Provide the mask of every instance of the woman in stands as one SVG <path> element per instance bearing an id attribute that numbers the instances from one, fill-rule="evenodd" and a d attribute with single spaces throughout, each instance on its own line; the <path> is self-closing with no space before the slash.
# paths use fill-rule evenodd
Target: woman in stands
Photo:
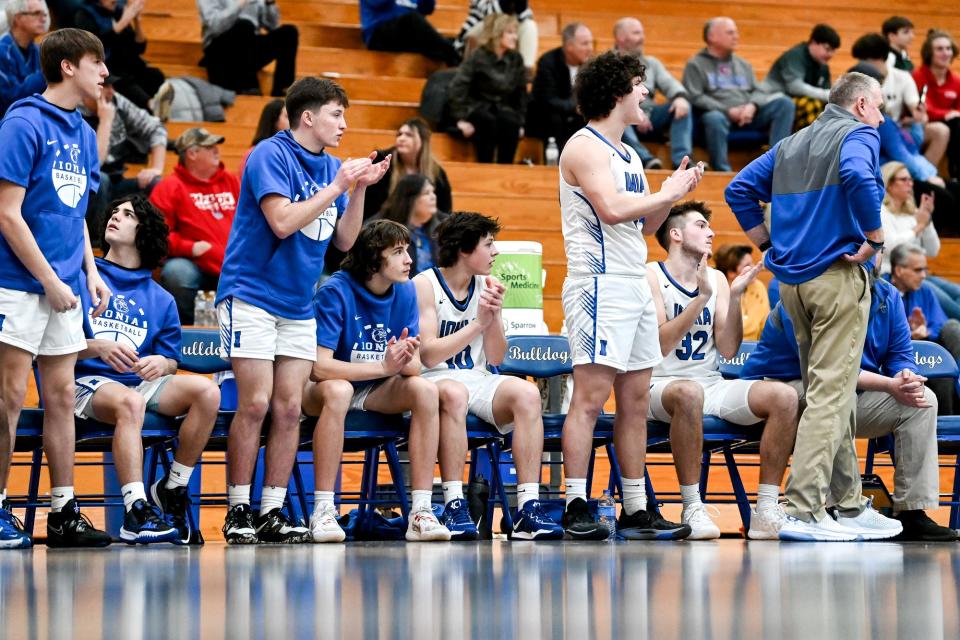
<path id="1" fill-rule="evenodd" d="M 406 175 L 399 182 L 384 205 L 377 217 L 393 221 L 406 226 L 412 236 L 407 250 L 412 260 L 411 276 L 431 268 L 437 263 L 437 248 L 434 235 L 436 226 L 450 215 L 445 212 L 438 211 L 437 198 L 434 186 L 428 178 L 422 174 Z"/>
<path id="2" fill-rule="evenodd" d="M 484 35 L 477 50 L 462 63 L 449 86 L 450 109 L 463 136 L 474 143 L 478 161 L 488 163 L 495 160 L 501 164 L 512 164 L 522 131 L 527 102 L 526 77 L 523 59 L 517 51 L 518 33 L 518 21 L 513 15 L 495 14 L 485 18 Z"/>
<path id="3" fill-rule="evenodd" d="M 270 101 L 263 107 L 250 148 L 244 155 L 240 163 L 238 175 L 242 175 L 247 160 L 254 147 L 262 141 L 273 136 L 278 132 L 289 128 L 289 123 L 283 99 L 275 99 Z"/>
<path id="4" fill-rule="evenodd" d="M 167 253 L 168 229 L 160 212 L 144 197 L 138 194 L 112 202 L 101 241 L 106 257 L 95 259 L 100 274 L 113 292 L 107 309 L 99 317 L 92 317 L 93 306 L 85 287 L 80 288 L 87 348 L 77 356 L 75 414 L 79 419 L 94 419 L 114 426 L 113 454 L 125 508 L 125 519 L 119 537 L 129 544 L 163 542 L 186 543 L 190 541 L 188 482 L 215 423 L 220 401 L 219 389 L 210 379 L 199 376 L 176 376 L 177 364 L 180 355 L 181 329 L 174 298 L 152 279 L 152 272 Z M 185 416 L 178 433 L 179 443 L 169 474 L 152 485 L 148 502 L 143 475 L 143 450 L 141 432 L 147 409 L 169 417 Z"/>

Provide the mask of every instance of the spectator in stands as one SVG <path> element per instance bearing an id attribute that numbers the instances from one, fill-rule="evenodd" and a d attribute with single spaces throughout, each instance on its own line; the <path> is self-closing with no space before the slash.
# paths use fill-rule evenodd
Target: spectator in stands
<path id="1" fill-rule="evenodd" d="M 196 77 L 182 76 L 167 79 L 158 91 L 154 99 L 154 114 L 164 122 L 170 121 L 179 122 L 222 122 L 226 121 L 225 108 L 233 105 L 236 99 L 236 93 Z"/>
<path id="2" fill-rule="evenodd" d="M 660 59 L 644 54 L 645 34 L 642 23 L 632 16 L 619 19 L 614 27 L 615 49 L 636 55 L 645 67 L 644 84 L 649 92 L 647 99 L 641 104 L 643 116 L 640 124 L 625 128 L 623 140 L 638 152 L 646 169 L 661 169 L 662 162 L 647 150 L 640 140 L 662 140 L 669 127 L 670 152 L 673 168 L 677 168 L 685 155 L 693 159 L 692 146 L 693 124 L 691 111 L 685 88 L 667 71 Z M 655 104 L 657 90 L 665 96 L 666 102 L 662 104 Z"/>
<path id="3" fill-rule="evenodd" d="M 915 362 L 908 328 L 902 317 L 902 306 L 896 291 L 885 282 L 874 282 L 864 351 L 858 372 L 855 408 L 857 438 L 873 438 L 892 435 L 896 438 L 897 457 L 894 479 L 893 516 L 903 524 L 903 532 L 893 540 L 930 541 L 948 541 L 957 539 L 954 531 L 936 524 L 923 510 L 939 507 L 939 475 L 936 436 L 937 397 L 925 385 Z M 759 344 L 745 365 L 742 374 L 746 379 L 773 379 L 788 382 L 804 398 L 798 349 L 789 315 L 779 305 L 771 312 Z M 828 489 L 828 503 L 839 503 L 844 480 L 836 473 Z"/>
<path id="4" fill-rule="evenodd" d="M 257 72 L 271 62 L 276 60 L 270 96 L 280 97 L 295 80 L 299 32 L 294 24 L 281 24 L 280 12 L 276 0 L 197 0 L 201 18 L 204 56 L 200 63 L 207 68 L 210 82 L 241 94 L 250 95 L 262 95 Z"/>
<path id="5" fill-rule="evenodd" d="M 914 69 L 914 63 L 909 59 L 908 49 L 915 38 L 914 25 L 908 18 L 901 16 L 892 16 L 883 22 L 881 31 L 890 48 L 888 60 L 892 67 L 911 73 Z"/>
<path id="6" fill-rule="evenodd" d="M 151 109 L 151 100 L 164 81 L 164 75 L 160 70 L 148 65 L 142 57 L 147 47 L 147 41 L 141 25 L 141 16 L 146 0 L 129 0 L 123 4 L 115 0 L 86 0 L 86 4 L 77 12 L 75 19 L 77 27 L 95 33 L 103 43 L 106 55 L 106 63 L 112 75 L 117 77 L 116 89 L 141 109 Z"/>
<path id="7" fill-rule="evenodd" d="M 532 77 L 537 58 L 539 32 L 537 24 L 533 17 L 533 12 L 528 6 L 527 0 L 471 0 L 467 17 L 457 37 L 454 41 L 454 46 L 463 57 L 468 57 L 475 47 L 475 43 L 482 35 L 484 18 L 488 15 L 499 13 L 514 15 L 518 20 L 518 51 L 523 58 L 529 76 Z"/>
<path id="8" fill-rule="evenodd" d="M 881 212 L 886 247 L 891 251 L 901 244 L 911 244 L 922 248 L 927 257 L 935 257 L 939 254 L 941 243 L 933 221 L 934 207 L 934 194 L 922 193 L 918 205 L 912 179 L 903 163 L 889 162 L 881 167 L 885 191 Z M 960 320 L 960 286 L 943 278 L 928 274 L 922 286 L 932 288 L 943 309 L 949 317 Z M 885 250 L 880 273 L 889 273 L 891 269 L 888 255 Z"/>
<path id="9" fill-rule="evenodd" d="M 226 246 L 239 196 L 240 182 L 238 178 L 226 170 L 220 159 L 219 145 L 224 142 L 224 137 L 214 135 L 202 128 L 192 128 L 184 132 L 174 143 L 180 160 L 172 173 L 161 181 L 153 190 L 150 200 L 163 214 L 169 229 L 169 258 L 163 266 L 160 282 L 174 296 L 181 324 L 194 325 L 194 300 L 198 290 L 216 290 Z"/>
<path id="10" fill-rule="evenodd" d="M 449 216 L 448 212 L 438 211 L 437 198 L 432 182 L 423 174 L 413 174 L 402 177 L 391 193 L 377 217 L 396 222 L 405 226 L 410 234 L 410 241 L 407 249 L 412 261 L 410 275 L 411 277 L 436 265 L 438 257 L 438 247 L 435 240 L 435 228 Z"/>
<path id="11" fill-rule="evenodd" d="M 517 52 L 518 22 L 514 16 L 503 14 L 494 14 L 486 18 L 484 35 L 479 47 L 459 68 L 449 87 L 450 107 L 462 135 L 474 143 L 478 161 L 485 163 L 496 161 L 501 164 L 512 164 L 523 126 L 527 103 L 526 82 L 523 61 Z"/>
<path id="12" fill-rule="evenodd" d="M 738 43 L 738 31 L 734 21 L 726 17 L 718 17 L 707 21 L 702 34 L 707 46 L 687 62 L 682 79 L 693 105 L 699 111 L 711 164 L 715 170 L 732 171 L 727 154 L 729 133 L 735 130 L 768 131 L 768 141 L 771 146 L 790 134 L 793 125 L 795 110 L 793 100 L 781 94 L 770 93 L 759 87 L 752 67 L 749 62 L 734 53 Z"/>
<path id="13" fill-rule="evenodd" d="M 532 133 L 546 142 L 550 137 L 554 137 L 560 151 L 571 135 L 584 126 L 585 122 L 577 111 L 573 94 L 573 84 L 579 67 L 593 55 L 594 49 L 592 33 L 586 25 L 574 22 L 563 27 L 561 47 L 546 52 L 539 59 L 531 93 L 531 105 L 528 123 Z"/>
<path id="14" fill-rule="evenodd" d="M 9 32 L 0 37 L 0 118 L 13 102 L 36 93 L 41 93 L 47 88 L 40 65 L 39 46 L 33 41 L 45 32 L 48 19 L 47 7 L 43 0 L 8 0 L 4 9 L 10 28 Z"/>
<path id="15" fill-rule="evenodd" d="M 375 51 L 402 52 L 418 53 L 453 67 L 457 66 L 462 60 L 453 43 L 438 32 L 425 17 L 433 13 L 437 3 L 433 0 L 360 0 L 360 15 L 362 30 L 362 38 L 368 49 Z"/>
<path id="16" fill-rule="evenodd" d="M 264 140 L 274 135 L 278 132 L 289 128 L 289 123 L 283 99 L 275 99 L 270 101 L 263 107 L 250 147 L 241 160 L 237 175 L 242 176 L 247 159 L 255 146 Z"/>
<path id="17" fill-rule="evenodd" d="M 440 428 L 437 387 L 419 375 L 421 370 L 419 316 L 416 289 L 409 279 L 411 261 L 405 250 L 411 237 L 402 225 L 387 221 L 376 221 L 363 228 L 349 252 L 342 269 L 330 277 L 318 290 L 312 303 L 316 320 L 316 360 L 303 394 L 303 413 L 320 416 L 314 431 L 315 509 L 309 523 L 313 542 L 341 542 L 345 536 L 337 521 L 334 493 L 339 473 L 345 416 L 350 408 L 391 414 L 410 412 L 409 447 L 412 503 L 406 535 L 408 541 L 450 541 L 452 533 L 432 514 L 431 499 Z"/>
<path id="18" fill-rule="evenodd" d="M 949 69 L 959 52 L 955 42 L 947 32 L 939 30 L 930 30 L 921 49 L 922 66 L 914 70 L 913 77 L 921 93 L 926 87 L 926 104 L 930 125 L 941 122 L 945 123 L 949 129 L 949 140 L 946 150 L 950 177 L 960 180 L 960 75 Z M 936 165 L 940 159 L 931 159 Z"/>
<path id="19" fill-rule="evenodd" d="M 148 196 L 162 176 L 166 159 L 167 131 L 159 119 L 133 103 L 115 89 L 116 76 L 108 76 L 103 83 L 103 89 L 98 100 L 86 97 L 80 107 L 80 111 L 87 123 L 96 131 L 101 174 L 100 187 L 96 198 L 92 199 L 87 214 L 91 230 L 102 228 L 100 217 L 111 200 L 140 191 Z M 126 162 L 141 163 L 147 158 L 147 166 L 138 172 L 135 178 L 125 178 Z"/>
<path id="20" fill-rule="evenodd" d="M 57 29 L 75 27 L 75 20 L 77 12 L 84 4 L 84 0 L 49 0 L 48 5 L 50 10 L 53 15 L 53 20 Z"/>
<path id="21" fill-rule="evenodd" d="M 956 359 L 960 358 L 960 321 L 946 316 L 932 288 L 923 286 L 928 276 L 928 261 L 923 249 L 913 244 L 903 243 L 892 250 L 890 258 L 891 272 L 884 277 L 900 292 L 903 302 L 903 311 L 906 315 L 911 338 L 917 340 L 929 340 L 944 346 Z M 936 389 L 941 403 L 952 413 L 952 391 L 943 391 Z M 948 384 L 947 389 L 953 386 Z"/>
<path id="22" fill-rule="evenodd" d="M 758 279 L 754 279 L 746 288 L 740 297 L 743 340 L 755 341 L 759 338 L 770 309 L 767 287 Z M 742 274 L 753 268 L 754 264 L 751 246 L 743 244 L 725 244 L 718 247 L 714 253 L 714 262 L 718 271 L 724 274 L 729 284 Z"/>
<path id="23" fill-rule="evenodd" d="M 100 273 L 113 292 L 107 311 L 100 317 L 91 316 L 94 305 L 81 286 L 81 298 L 87 349 L 79 354 L 76 369 L 76 418 L 94 419 L 114 426 L 112 449 L 125 510 L 120 537 L 127 544 L 169 542 L 189 544 L 192 532 L 187 514 L 190 507 L 187 485 L 212 431 L 220 404 L 220 391 L 213 381 L 203 376 L 176 376 L 181 344 L 181 328 L 172 296 L 152 279 L 152 272 L 167 253 L 167 228 L 160 213 L 140 194 L 114 201 L 100 241 L 106 257 L 95 259 Z M 178 444 L 170 472 L 152 485 L 149 503 L 144 483 L 141 432 L 147 410 L 171 417 L 185 416 L 178 430 Z"/>
<path id="24" fill-rule="evenodd" d="M 807 42 L 800 43 L 788 50 L 775 61 L 762 85 L 766 91 L 786 93 L 792 98 L 796 106 L 794 130 L 810 125 L 822 111 L 827 103 L 831 82 L 830 70 L 828 64 L 841 42 L 839 34 L 827 24 L 818 24 L 813 29 Z"/>

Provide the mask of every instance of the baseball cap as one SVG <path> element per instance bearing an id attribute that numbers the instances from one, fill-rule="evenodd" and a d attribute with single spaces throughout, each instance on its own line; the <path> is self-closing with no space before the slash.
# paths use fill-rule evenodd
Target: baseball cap
<path id="1" fill-rule="evenodd" d="M 196 146 L 212 146 L 223 143 L 226 139 L 222 136 L 211 134 L 207 129 L 200 127 L 185 130 L 177 139 L 174 144 L 177 153 L 182 153 L 191 147 Z"/>

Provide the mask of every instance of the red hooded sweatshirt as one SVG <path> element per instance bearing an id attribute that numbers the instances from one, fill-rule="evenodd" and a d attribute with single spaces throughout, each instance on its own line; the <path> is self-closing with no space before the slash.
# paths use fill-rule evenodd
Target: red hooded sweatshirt
<path id="1" fill-rule="evenodd" d="M 155 186 L 149 200 L 162 212 L 170 229 L 169 240 L 169 256 L 191 258 L 204 273 L 220 276 L 224 254 L 239 195 L 240 182 L 236 176 L 225 170 L 222 163 L 215 174 L 209 180 L 202 180 L 190 174 L 182 164 L 178 163 L 172 173 Z M 192 251 L 194 242 L 205 241 L 213 246 L 200 256 L 194 257 Z"/>

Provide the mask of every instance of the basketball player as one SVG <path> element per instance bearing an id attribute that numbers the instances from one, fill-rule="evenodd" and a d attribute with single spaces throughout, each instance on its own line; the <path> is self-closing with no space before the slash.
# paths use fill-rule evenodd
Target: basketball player
<path id="1" fill-rule="evenodd" d="M 325 252 L 331 241 L 344 252 L 351 247 L 361 226 L 365 188 L 378 181 L 389 167 L 389 159 L 374 166 L 369 157 L 342 162 L 326 153 L 328 147 L 337 147 L 347 125 L 343 115 L 349 103 L 342 88 L 330 80 L 308 77 L 295 82 L 288 90 L 285 102 L 291 127 L 258 145 L 250 155 L 241 182 L 241 191 L 227 247 L 216 299 L 224 355 L 230 359 L 237 384 L 239 403 L 228 437 L 228 511 L 223 531 L 229 543 L 293 543 L 311 540 L 308 528 L 290 523 L 281 510 L 298 443 L 301 394 L 316 357 L 316 326 L 312 305 L 313 288 L 322 270 Z M 264 483 L 259 517 L 255 520 L 250 507 L 250 486 L 260 441 L 261 426 L 269 408 L 271 419 L 265 457 Z"/>
<path id="2" fill-rule="evenodd" d="M 711 212 L 704 202 L 688 201 L 674 206 L 656 234 L 659 244 L 669 252 L 666 261 L 648 264 L 647 277 L 657 314 L 662 360 L 652 371 L 648 418 L 670 423 L 670 437 L 683 503 L 681 522 L 692 527 L 688 539 L 700 540 L 718 538 L 721 532 L 705 510 L 699 491 L 704 415 L 712 415 L 742 426 L 765 421 L 761 442 L 761 463 L 757 510 L 751 516 L 750 538 L 776 539 L 786 517 L 778 503 L 780 483 L 795 439 L 798 416 L 797 392 L 788 385 L 775 381 L 723 380 L 719 370 L 717 353 L 729 359 L 736 355 L 743 339 L 740 297 L 762 268 L 762 264 L 754 265 L 729 284 L 722 273 L 707 266 L 714 235 L 709 223 Z"/>
<path id="3" fill-rule="evenodd" d="M 468 411 L 495 426 L 502 433 L 512 433 L 512 447 L 518 482 L 518 512 L 510 535 L 512 539 L 542 540 L 563 538 L 563 530 L 542 510 L 539 500 L 539 483 L 543 436 L 540 393 L 535 384 L 518 378 L 492 374 L 486 367 L 501 364 L 507 346 L 501 314 L 504 286 L 489 274 L 498 252 L 493 240 L 500 227 L 496 220 L 476 213 L 457 212 L 437 227 L 438 266 L 419 274 L 414 278 L 419 306 L 424 377 L 436 383 L 440 396 L 440 465 L 445 507 L 444 522 L 455 539 L 474 540 L 478 533 L 463 495 L 462 480 L 467 451 L 466 420 Z"/>
<path id="4" fill-rule="evenodd" d="M 107 255 L 96 259 L 99 271 L 113 293 L 109 307 L 98 317 L 92 317 L 93 306 L 85 292 L 81 291 L 82 307 L 87 313 L 87 347 L 78 357 L 74 415 L 82 419 L 95 419 L 115 426 L 112 448 L 126 516 L 119 537 L 128 544 L 166 542 L 187 544 L 190 540 L 188 483 L 216 420 L 221 397 L 217 385 L 204 376 L 176 376 L 182 335 L 174 297 L 153 280 L 152 272 L 167 254 L 168 227 L 159 211 L 140 194 L 112 202 L 101 240 Z M 178 435 L 178 446 L 169 475 L 151 486 L 152 506 L 148 501 L 143 480 L 143 447 L 140 436 L 146 409 L 168 416 L 185 416 Z"/>
<path id="5" fill-rule="evenodd" d="M 47 88 L 42 95 L 25 98 L 11 105 L 0 126 L 4 149 L 0 157 L 0 390 L 0 548 L 31 547 L 32 541 L 13 516 L 6 501 L 6 485 L 14 437 L 33 360 L 36 356 L 44 407 L 44 444 L 50 471 L 52 513 L 48 519 L 48 546 L 103 546 L 110 543 L 110 536 L 93 528 L 81 514 L 74 498 L 73 475 L 75 444 L 73 408 L 75 355 L 86 347 L 79 296 L 81 268 L 86 271 L 89 297 L 97 303 L 94 313 L 98 316 L 106 307 L 111 293 L 97 272 L 84 219 L 90 192 L 97 193 L 100 177 L 95 133 L 83 120 L 76 107 L 85 99 L 98 100 L 107 71 L 101 42 L 89 32 L 63 28 L 48 35 L 41 44 L 40 61 Z"/>
<path id="6" fill-rule="evenodd" d="M 563 525 L 573 539 L 600 539 L 608 534 L 588 512 L 586 482 L 594 425 L 613 388 L 618 403 L 613 436 L 623 473 L 623 508 L 618 525 L 626 539 L 681 538 L 689 534 L 690 527 L 664 521 L 655 505 L 647 508 L 644 483 L 648 394 L 651 368 L 661 361 L 654 307 L 644 272 L 647 252 L 643 235 L 655 232 L 673 205 L 695 188 L 702 176 L 702 166 L 688 167 L 687 157 L 654 195 L 650 190 L 639 158 L 620 142 L 624 128 L 642 120 L 640 104 L 646 97 L 643 65 L 633 56 L 607 51 L 580 67 L 574 89 L 579 112 L 589 122 L 565 145 L 560 161 L 560 201 L 568 274 L 563 286 L 562 299 L 573 357 L 574 392 L 562 434 L 567 502 Z"/>
<path id="7" fill-rule="evenodd" d="M 419 331 L 416 291 L 408 276 L 412 262 L 407 250 L 411 236 L 404 226 L 391 221 L 376 221 L 364 227 L 342 264 L 342 268 L 323 283 L 314 299 L 317 327 L 317 361 L 304 392 L 304 414 L 319 416 L 314 433 L 315 507 L 309 524 L 314 542 L 340 542 L 346 537 L 337 522 L 334 493 L 343 445 L 344 420 L 349 409 L 368 410 L 391 414 L 411 412 L 408 448 L 412 479 L 412 505 L 405 539 L 412 541 L 450 540 L 450 531 L 438 521 L 431 508 L 434 465 L 437 453 L 439 429 L 437 388 L 420 376 Z"/>

